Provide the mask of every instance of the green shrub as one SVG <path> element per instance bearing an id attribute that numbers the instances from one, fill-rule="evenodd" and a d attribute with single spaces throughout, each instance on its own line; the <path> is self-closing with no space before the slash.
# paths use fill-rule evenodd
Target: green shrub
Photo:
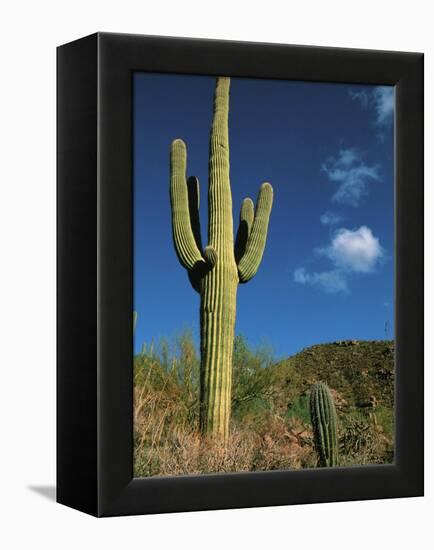
<path id="1" fill-rule="evenodd" d="M 301 395 L 288 405 L 286 416 L 290 419 L 297 419 L 301 420 L 304 424 L 309 425 L 310 423 L 309 396 L 305 395 Z"/>

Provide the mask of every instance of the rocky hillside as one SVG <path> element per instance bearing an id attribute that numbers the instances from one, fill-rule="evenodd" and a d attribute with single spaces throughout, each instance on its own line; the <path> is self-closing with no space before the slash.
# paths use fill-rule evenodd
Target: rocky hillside
<path id="1" fill-rule="evenodd" d="M 376 406 L 393 407 L 394 385 L 394 341 L 366 341 L 350 340 L 317 345 L 305 349 L 293 356 L 276 364 L 273 368 L 280 383 L 282 398 L 285 394 L 290 400 L 308 391 L 312 383 L 316 381 L 324 381 L 339 394 L 339 398 L 344 400 L 344 404 L 361 409 Z"/>

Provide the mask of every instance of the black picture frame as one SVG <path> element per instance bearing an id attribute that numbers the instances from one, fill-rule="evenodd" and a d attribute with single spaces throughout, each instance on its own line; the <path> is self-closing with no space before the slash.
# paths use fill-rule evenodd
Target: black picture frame
<path id="1" fill-rule="evenodd" d="M 57 107 L 58 121 L 58 341 L 57 396 L 57 502 L 97 516 L 108 516 L 418 496 L 423 495 L 423 54 L 391 52 L 98 33 L 57 48 Z M 132 273 L 132 74 L 136 71 L 238 76 L 309 81 L 396 85 L 395 211 L 396 217 L 396 453 L 393 465 L 151 478 L 133 478 Z"/>

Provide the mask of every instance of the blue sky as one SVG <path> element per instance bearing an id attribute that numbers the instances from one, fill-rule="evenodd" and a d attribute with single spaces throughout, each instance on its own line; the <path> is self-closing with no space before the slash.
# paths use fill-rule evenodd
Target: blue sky
<path id="1" fill-rule="evenodd" d="M 393 183 L 394 143 L 394 87 L 231 78 L 229 128 L 231 175 L 235 228 L 243 198 L 249 196 L 255 200 L 261 183 L 268 180 L 274 187 L 274 201 L 266 247 L 261 266 L 252 281 L 238 288 L 236 333 L 244 335 L 252 346 L 267 344 L 277 357 L 285 357 L 313 344 L 345 339 L 381 339 L 393 337 L 394 253 L 394 187 Z M 199 296 L 191 287 L 185 271 L 178 262 L 172 243 L 169 192 L 169 149 L 172 139 L 181 138 L 187 143 L 188 174 L 200 178 L 202 241 L 206 244 L 208 147 L 215 79 L 211 77 L 167 74 L 135 73 L 134 80 L 134 307 L 138 313 L 134 349 L 138 353 L 143 343 L 163 337 L 174 338 L 185 329 L 190 329 L 198 343 L 199 325 Z"/>

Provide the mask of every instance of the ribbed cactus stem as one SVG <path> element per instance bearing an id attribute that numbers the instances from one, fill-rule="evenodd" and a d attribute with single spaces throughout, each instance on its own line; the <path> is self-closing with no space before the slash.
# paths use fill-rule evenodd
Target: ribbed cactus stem
<path id="1" fill-rule="evenodd" d="M 172 143 L 171 156 L 171 188 L 172 222 L 172 228 L 175 247 L 180 261 L 183 266 L 189 270 L 193 269 L 197 265 L 204 261 L 194 236 L 192 226 L 189 203 L 188 190 L 186 183 L 186 147 L 183 141 L 178 139 Z"/>
<path id="2" fill-rule="evenodd" d="M 245 199 L 241 209 L 240 226 L 234 251 L 232 200 L 230 181 L 228 126 L 230 78 L 220 76 L 216 82 L 210 144 L 208 195 L 208 245 L 202 251 L 199 216 L 199 191 L 197 178 L 186 179 L 186 146 L 179 138 L 172 143 L 171 154 L 171 180 L 170 191 L 172 211 L 172 225 L 174 244 L 180 262 L 186 268 L 193 287 L 200 293 L 201 361 L 200 427 L 202 432 L 225 442 L 229 435 L 232 377 L 232 362 L 236 309 L 236 295 L 239 282 L 246 282 L 257 272 L 264 250 L 273 195 L 271 184 L 262 184 L 255 213 L 251 199 Z"/>
<path id="3" fill-rule="evenodd" d="M 247 240 L 245 252 L 238 264 L 239 279 L 242 284 L 248 281 L 256 274 L 260 264 L 265 246 L 267 232 L 273 197 L 273 191 L 272 186 L 268 183 L 263 183 L 260 189 L 254 218 L 249 235 Z"/>
<path id="4" fill-rule="evenodd" d="M 333 398 L 327 385 L 320 381 L 312 386 L 310 398 L 310 412 L 314 438 L 314 444 L 318 459 L 318 465 L 322 467 L 332 467 L 338 465 L 338 449 L 337 426 L 337 416 Z"/>

